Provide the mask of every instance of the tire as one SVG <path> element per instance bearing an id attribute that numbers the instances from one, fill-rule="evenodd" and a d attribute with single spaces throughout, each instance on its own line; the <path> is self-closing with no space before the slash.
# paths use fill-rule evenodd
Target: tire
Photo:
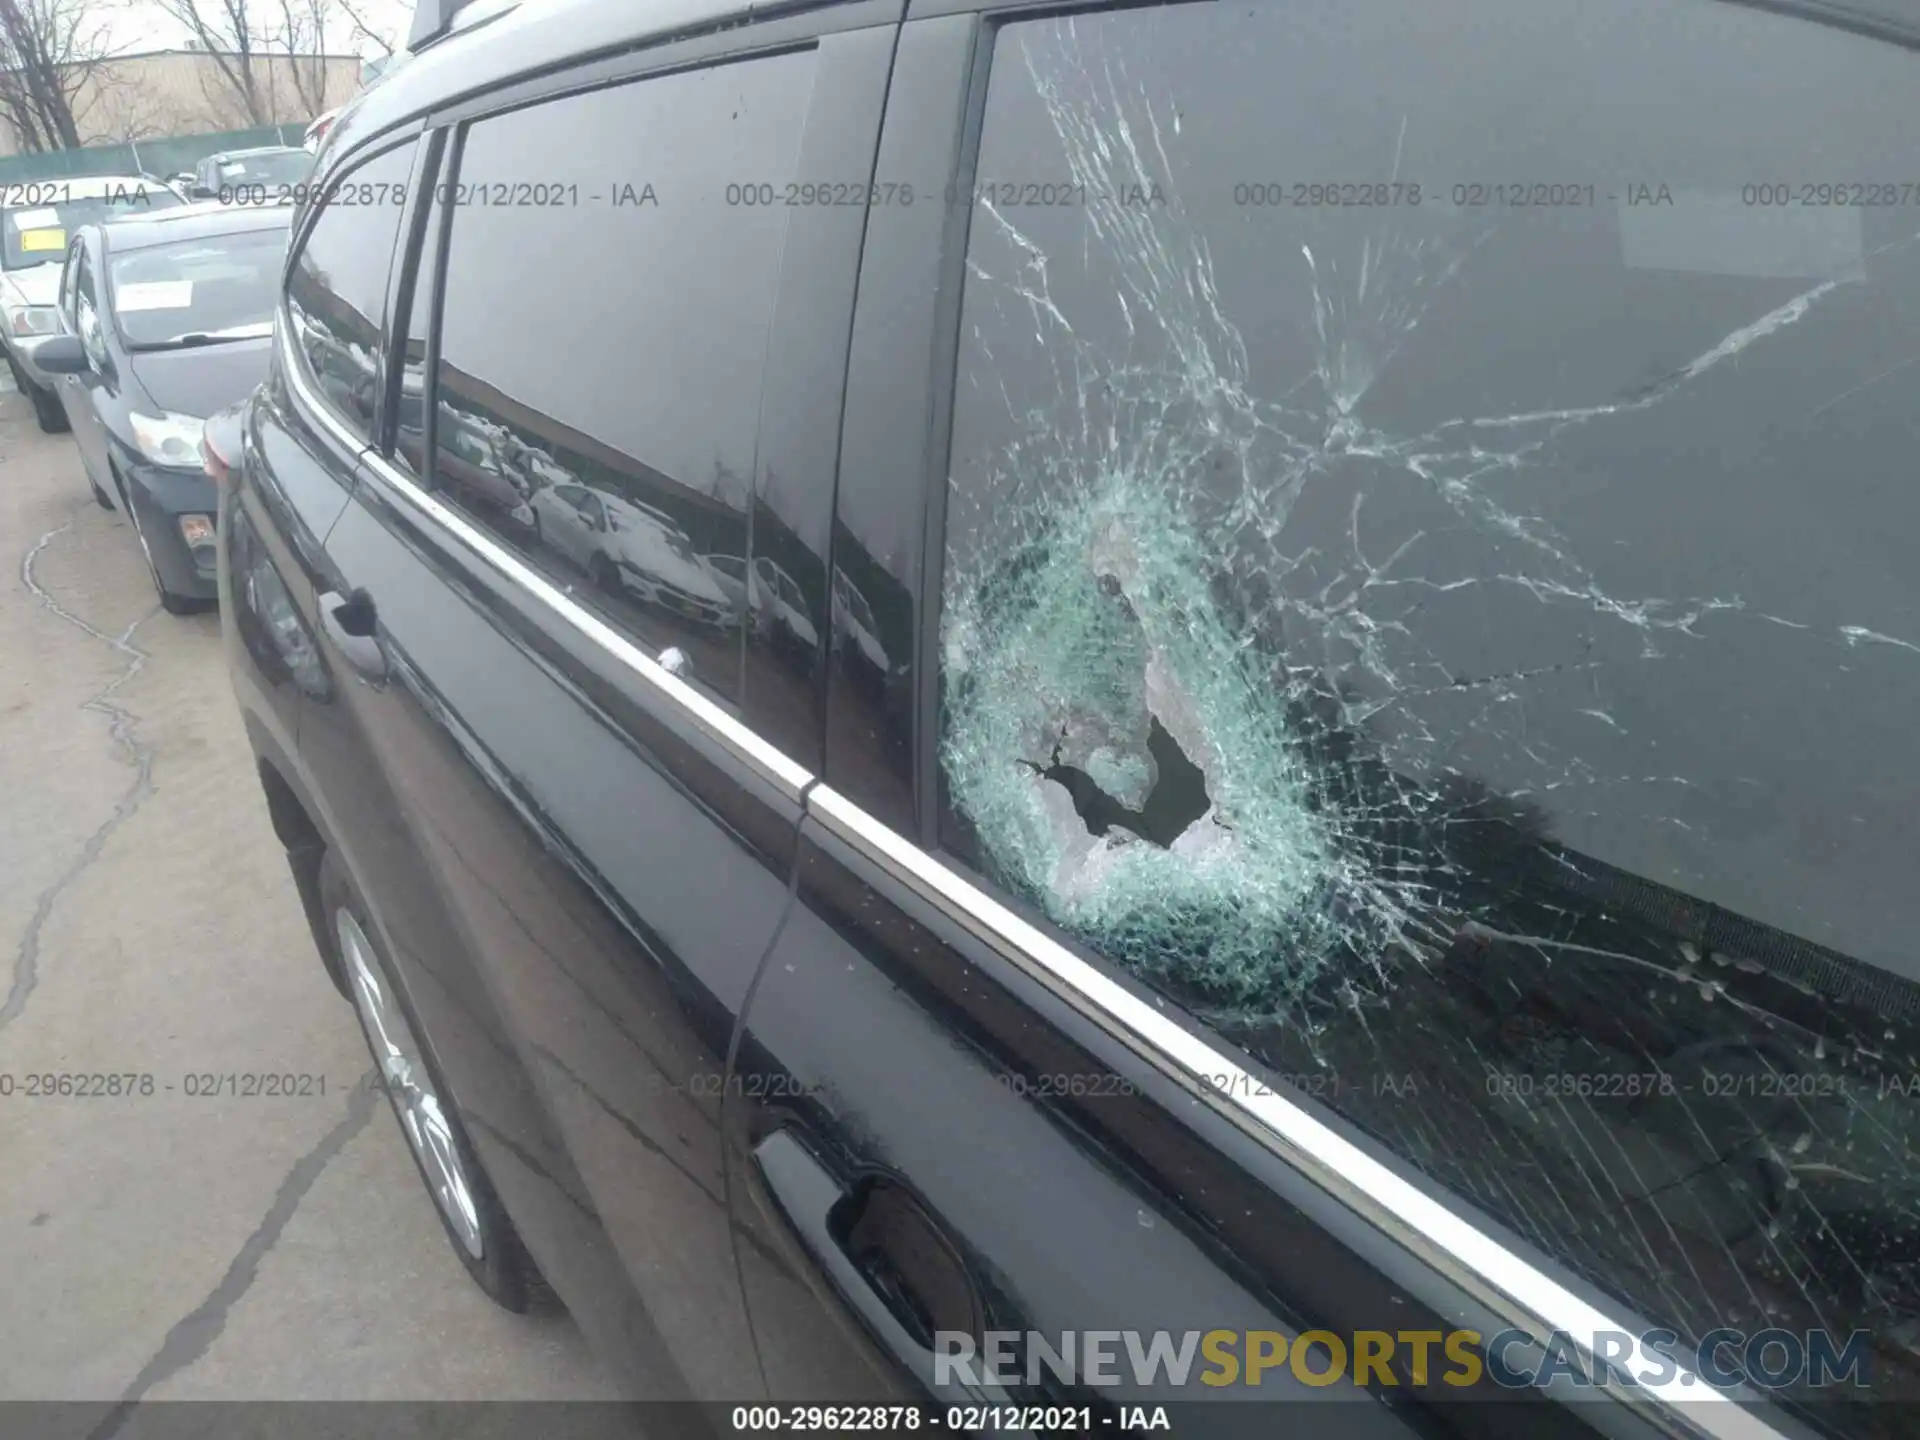
<path id="1" fill-rule="evenodd" d="M 38 428 L 44 433 L 52 434 L 67 433 L 71 428 L 62 403 L 58 397 L 28 382 L 22 386 L 33 407 Z"/>
<path id="2" fill-rule="evenodd" d="M 589 558 L 587 570 L 590 581 L 601 590 L 609 594 L 618 594 L 620 587 L 619 576 L 616 566 L 603 552 L 595 551 Z"/>
<path id="3" fill-rule="evenodd" d="M 479 1162 L 427 1042 L 414 1039 L 422 1033 L 409 1004 L 393 980 L 393 971 L 364 907 L 331 848 L 321 857 L 317 887 L 330 968 L 347 977 L 351 1000 L 407 1148 L 455 1255 L 481 1290 L 500 1307 L 514 1313 L 548 1312 L 559 1304 L 526 1249 Z M 457 1177 L 458 1197 L 444 1183 Z M 465 1216 L 458 1224 L 452 1211 Z"/>
<path id="4" fill-rule="evenodd" d="M 101 508 L 110 511 L 115 509 L 114 502 L 93 477 L 89 474 L 88 478 L 89 486 L 96 504 Z"/>
<path id="5" fill-rule="evenodd" d="M 45 433 L 66 433 L 70 428 L 63 406 L 57 396 L 48 393 L 29 380 L 10 351 L 5 356 L 8 370 L 17 388 L 33 407 L 38 427 Z"/>

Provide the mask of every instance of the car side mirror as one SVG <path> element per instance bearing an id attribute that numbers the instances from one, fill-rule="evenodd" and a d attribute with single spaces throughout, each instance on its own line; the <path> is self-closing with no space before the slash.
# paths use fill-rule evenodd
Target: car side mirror
<path id="1" fill-rule="evenodd" d="M 80 338 L 69 334 L 51 336 L 33 351 L 33 360 L 37 367 L 50 374 L 83 374 L 91 368 L 89 359 Z"/>

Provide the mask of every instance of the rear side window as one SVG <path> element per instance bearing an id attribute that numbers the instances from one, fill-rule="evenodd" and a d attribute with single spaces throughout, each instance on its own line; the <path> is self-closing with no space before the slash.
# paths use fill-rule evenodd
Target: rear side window
<path id="1" fill-rule="evenodd" d="M 1920 1383 L 1920 947 L 1920 744 L 1920 501 L 1913 337 L 1920 334 L 1920 194 L 1909 156 L 1920 67 L 1911 51 L 1784 15 L 1713 4 L 1368 1 L 1270 7 L 1180 6 L 1011 24 L 994 47 L 962 301 L 942 592 L 942 841 L 1090 948 L 1150 984 L 1480 1211 L 1690 1347 L 1726 1327 L 1713 1361 L 1804 1399 L 1824 1362 L 1889 1396 Z"/>
<path id="2" fill-rule="evenodd" d="M 793 178 L 817 57 L 809 51 L 716 66 L 553 101 L 474 123 L 464 136 L 456 179 L 440 197 L 453 206 L 435 388 L 434 488 L 549 575 L 648 646 L 678 645 L 690 658 L 692 677 L 728 698 L 737 693 L 742 625 L 778 626 L 787 608 L 772 590 L 725 567 L 748 553 L 746 529 L 765 356 L 788 211 L 753 201 Z"/>
<path id="3" fill-rule="evenodd" d="M 390 269 L 417 142 L 409 142 L 362 163 L 330 185 L 286 283 L 293 338 L 311 378 L 333 411 L 363 443 L 372 440 L 380 338 Z"/>

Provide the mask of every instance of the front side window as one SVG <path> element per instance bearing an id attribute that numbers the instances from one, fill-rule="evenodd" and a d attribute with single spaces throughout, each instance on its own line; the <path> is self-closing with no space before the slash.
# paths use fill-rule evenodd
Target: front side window
<path id="1" fill-rule="evenodd" d="M 389 275 L 416 145 L 411 141 L 372 158 L 329 185 L 320 210 L 306 235 L 285 287 L 294 343 L 327 403 L 362 441 L 371 440 L 377 391 L 377 365 Z"/>
<path id="2" fill-rule="evenodd" d="M 1911 881 L 1920 779 L 1920 568 L 1912 337 L 1920 331 L 1920 199 L 1904 149 L 1920 72 L 1910 51 L 1803 20 L 1728 5 L 1367 2 L 1274 7 L 1178 6 L 1012 24 L 997 37 L 972 204 L 953 425 L 941 620 L 943 843 L 1093 950 L 1148 984 L 1516 1235 L 1692 1346 L 1717 1329 L 1825 1334 L 1885 1396 L 1920 1387 L 1920 894 Z M 1755 1380 L 1811 1395 L 1773 1349 Z"/>
<path id="3" fill-rule="evenodd" d="M 434 487 L 551 577 L 649 646 L 681 646 L 697 680 L 725 696 L 736 690 L 748 597 L 713 558 L 744 556 L 762 378 L 788 212 L 750 203 L 760 180 L 778 187 L 794 174 L 816 57 L 797 52 L 647 79 L 475 121 L 463 136 L 455 181 L 438 188 L 452 210 L 435 385 Z M 771 626 L 772 606 L 754 619 Z"/>
<path id="4" fill-rule="evenodd" d="M 278 226 L 269 229 L 162 244 L 110 256 L 110 302 L 122 335 L 133 350 L 174 348 L 269 336 L 288 242 L 288 230 Z"/>
<path id="5" fill-rule="evenodd" d="M 73 259 L 74 316 L 76 333 L 96 366 L 103 365 L 105 358 L 104 340 L 100 328 L 94 271 L 90 257 L 83 243 L 77 247 Z"/>
<path id="6" fill-rule="evenodd" d="M 60 292 L 60 312 L 71 326 L 75 313 L 74 307 L 77 279 L 84 248 L 76 241 L 69 253 L 62 277 Z"/>

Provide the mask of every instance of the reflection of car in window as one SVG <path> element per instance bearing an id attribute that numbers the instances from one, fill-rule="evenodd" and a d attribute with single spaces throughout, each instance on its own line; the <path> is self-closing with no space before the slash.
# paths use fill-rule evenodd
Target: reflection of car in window
<path id="1" fill-rule="evenodd" d="M 440 470 L 445 479 L 478 504 L 512 515 L 528 500 L 529 484 L 504 464 L 496 447 L 497 429 L 492 424 L 442 399 L 439 405 L 438 437 Z"/>
<path id="2" fill-rule="evenodd" d="M 535 490 L 528 502 L 536 541 L 585 571 L 601 589 L 662 607 L 704 625 L 724 630 L 737 622 L 736 608 L 716 575 L 693 550 L 686 534 L 663 521 L 659 511 L 572 482 Z"/>
<path id="3" fill-rule="evenodd" d="M 755 557 L 752 568 L 756 604 L 753 608 L 759 619 L 763 636 L 773 643 L 790 649 L 794 655 L 811 665 L 817 652 L 818 632 L 810 617 L 804 596 L 791 576 L 769 557 Z"/>
<path id="4" fill-rule="evenodd" d="M 878 626 L 864 596 L 842 570 L 836 570 L 833 579 L 833 623 L 837 637 L 843 637 L 841 653 L 850 663 L 864 668 L 870 679 L 883 682 L 894 675 L 894 668 L 878 636 Z"/>

